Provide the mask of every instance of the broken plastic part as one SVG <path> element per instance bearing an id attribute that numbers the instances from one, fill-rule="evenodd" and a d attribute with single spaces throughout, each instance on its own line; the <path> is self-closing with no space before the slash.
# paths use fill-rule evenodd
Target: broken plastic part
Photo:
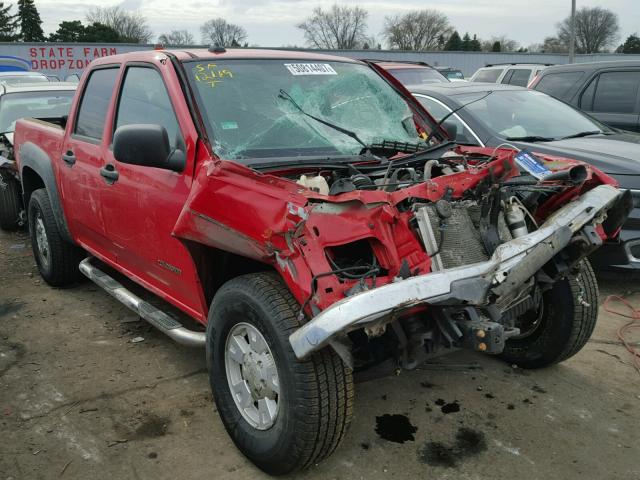
<path id="1" fill-rule="evenodd" d="M 319 175 L 314 177 L 308 177 L 305 175 L 301 175 L 301 176 L 296 183 L 304 187 L 316 192 L 324 195 L 328 195 L 329 191 L 329 186 L 326 180 L 323 176 Z"/>

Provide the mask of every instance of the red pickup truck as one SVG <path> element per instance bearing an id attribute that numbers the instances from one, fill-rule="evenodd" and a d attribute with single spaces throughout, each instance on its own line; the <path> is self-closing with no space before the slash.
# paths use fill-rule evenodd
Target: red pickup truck
<path id="1" fill-rule="evenodd" d="M 593 329 L 597 314 L 597 284 L 585 256 L 618 231 L 629 209 L 629 196 L 621 194 L 611 179 L 590 166 L 557 158 L 538 158 L 525 152 L 455 146 L 401 85 L 371 65 L 349 59 L 297 52 L 212 49 L 138 52 L 96 59 L 84 74 L 67 120 L 55 123 L 27 119 L 17 122 L 15 147 L 34 254 L 42 277 L 52 286 L 72 285 L 82 273 L 170 337 L 186 345 L 205 345 L 211 386 L 221 418 L 235 444 L 255 465 L 272 474 L 283 474 L 312 465 L 333 452 L 347 431 L 353 408 L 353 373 L 381 366 L 410 369 L 441 351 L 465 348 L 496 355 L 530 369 L 565 360 L 583 347 Z M 165 310 L 135 294 L 119 276 L 124 276 L 183 311 L 203 327 L 188 329 Z"/>

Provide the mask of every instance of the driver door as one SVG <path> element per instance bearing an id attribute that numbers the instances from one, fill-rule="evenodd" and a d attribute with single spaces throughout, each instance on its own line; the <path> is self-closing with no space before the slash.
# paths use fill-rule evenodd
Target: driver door
<path id="1" fill-rule="evenodd" d="M 136 63 L 126 67 L 119 90 L 113 130 L 121 126 L 135 124 L 157 124 L 163 126 L 168 133 L 171 147 L 182 149 L 186 154 L 186 167 L 181 173 L 159 168 L 121 163 L 114 158 L 112 147 L 105 155 L 105 168 L 113 172 L 103 188 L 102 207 L 105 224 L 118 265 L 156 293 L 170 300 L 179 307 L 197 317 L 202 310 L 201 300 L 195 285 L 197 277 L 190 254 L 181 242 L 171 234 L 189 193 L 193 179 L 195 148 L 195 130 L 191 124 L 182 129 L 178 122 L 175 109 L 161 73 L 162 69 L 172 68 L 169 64 L 144 64 Z M 187 149 L 185 138 L 190 141 Z"/>

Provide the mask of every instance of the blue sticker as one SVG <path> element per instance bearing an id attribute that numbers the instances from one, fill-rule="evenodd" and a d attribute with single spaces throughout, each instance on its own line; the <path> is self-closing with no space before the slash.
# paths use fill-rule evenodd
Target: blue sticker
<path id="1" fill-rule="evenodd" d="M 524 148 L 514 156 L 515 161 L 520 168 L 525 170 L 538 179 L 541 179 L 552 173 L 544 164 L 541 160 Z"/>

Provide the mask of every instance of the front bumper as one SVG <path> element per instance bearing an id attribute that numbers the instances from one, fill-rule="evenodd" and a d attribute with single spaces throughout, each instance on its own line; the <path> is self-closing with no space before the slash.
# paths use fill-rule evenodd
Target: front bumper
<path id="1" fill-rule="evenodd" d="M 323 311 L 290 335 L 289 340 L 297 357 L 302 358 L 327 345 L 335 335 L 355 329 L 386 316 L 392 318 L 392 314 L 420 304 L 454 305 L 463 303 L 467 305 L 486 305 L 489 292 L 499 297 L 515 290 L 569 243 L 573 235 L 610 207 L 621 194 L 617 188 L 607 185 L 601 185 L 583 194 L 580 198 L 555 211 L 538 230 L 500 245 L 487 261 L 404 279 L 343 299 Z"/>

